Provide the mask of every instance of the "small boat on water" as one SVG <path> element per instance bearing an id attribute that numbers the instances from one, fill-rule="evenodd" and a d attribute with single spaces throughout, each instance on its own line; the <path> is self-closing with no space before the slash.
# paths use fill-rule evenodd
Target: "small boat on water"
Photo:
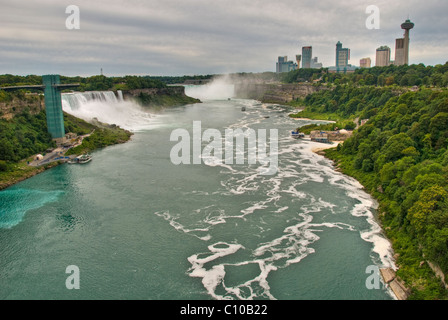
<path id="1" fill-rule="evenodd" d="M 241 111 L 246 111 L 246 107 L 244 105 L 241 109 Z"/>
<path id="2" fill-rule="evenodd" d="M 84 154 L 68 161 L 69 164 L 84 164 L 89 162 L 93 159 L 92 158 L 91 156 L 87 154 Z"/>

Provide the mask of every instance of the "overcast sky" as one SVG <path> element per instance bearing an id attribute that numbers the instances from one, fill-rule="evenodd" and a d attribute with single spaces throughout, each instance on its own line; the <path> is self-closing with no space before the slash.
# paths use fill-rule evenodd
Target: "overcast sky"
<path id="1" fill-rule="evenodd" d="M 302 46 L 313 45 L 313 53 L 326 67 L 335 65 L 335 46 L 338 40 L 351 50 L 351 64 L 358 65 L 361 58 L 370 57 L 374 66 L 376 48 L 382 45 L 391 47 L 394 59 L 395 39 L 403 36 L 400 26 L 408 17 L 416 24 L 411 34 L 410 63 L 423 63 L 427 65 L 444 64 L 448 59 L 448 0 L 442 0 L 281 0 L 60 0 L 0 0 L 0 74 L 10 73 L 19 75 L 56 73 L 69 76 L 79 75 L 84 76 L 99 74 L 102 67 L 105 76 L 133 75 L 185 75 L 275 71 L 275 63 L 278 56 L 287 56 L 292 61 L 301 51 Z M 380 10 L 380 30 L 370 30 L 366 28 L 366 7 L 375 4 Z M 66 29 L 66 7 L 74 4 L 80 9 L 80 29 Z"/>

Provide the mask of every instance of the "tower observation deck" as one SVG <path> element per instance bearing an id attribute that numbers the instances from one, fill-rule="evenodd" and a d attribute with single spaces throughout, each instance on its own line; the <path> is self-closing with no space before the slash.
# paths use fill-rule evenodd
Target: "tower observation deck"
<path id="1" fill-rule="evenodd" d="M 409 64 L 409 46 L 410 40 L 409 33 L 410 35 L 410 30 L 414 28 L 414 23 L 408 19 L 403 23 L 402 22 L 401 27 L 404 31 L 405 29 L 404 37 L 400 39 L 396 39 L 396 56 L 395 63 L 396 65 L 400 65 Z"/>

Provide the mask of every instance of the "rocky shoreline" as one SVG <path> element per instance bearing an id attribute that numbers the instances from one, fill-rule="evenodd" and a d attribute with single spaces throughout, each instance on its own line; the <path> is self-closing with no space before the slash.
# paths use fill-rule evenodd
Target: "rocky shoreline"
<path id="1" fill-rule="evenodd" d="M 403 281 L 397 277 L 395 271 L 391 268 L 381 268 L 380 273 L 386 285 L 389 286 L 392 291 L 398 300 L 407 300 L 411 292 L 410 291 L 405 285 Z"/>

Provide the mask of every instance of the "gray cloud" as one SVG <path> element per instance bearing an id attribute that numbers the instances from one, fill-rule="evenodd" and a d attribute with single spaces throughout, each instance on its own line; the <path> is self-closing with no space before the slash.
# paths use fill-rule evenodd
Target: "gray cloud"
<path id="1" fill-rule="evenodd" d="M 334 65 L 334 52 L 336 41 L 351 49 L 351 64 L 358 65 L 360 58 L 370 57 L 374 63 L 376 47 L 387 45 L 394 49 L 395 38 L 403 36 L 399 25 L 409 16 L 416 26 L 411 32 L 411 63 L 437 64 L 446 62 L 448 45 L 446 33 L 448 3 L 444 0 L 411 1 L 319 0 L 213 0 L 153 0 L 149 1 L 131 0 L 94 1 L 80 0 L 75 2 L 68 0 L 9 1 L 1 0 L 0 26 L 0 73 L 25 74 L 59 73 L 65 75 L 97 75 L 102 67 L 106 75 L 140 74 L 169 75 L 274 71 L 277 56 L 286 55 L 291 59 L 306 45 L 313 45 L 313 54 L 326 66 Z M 73 3 L 80 7 L 81 30 L 68 30 L 64 27 L 67 15 L 64 8 Z M 366 7 L 372 4 L 377 5 L 381 12 L 381 30 L 369 30 L 365 28 Z"/>

